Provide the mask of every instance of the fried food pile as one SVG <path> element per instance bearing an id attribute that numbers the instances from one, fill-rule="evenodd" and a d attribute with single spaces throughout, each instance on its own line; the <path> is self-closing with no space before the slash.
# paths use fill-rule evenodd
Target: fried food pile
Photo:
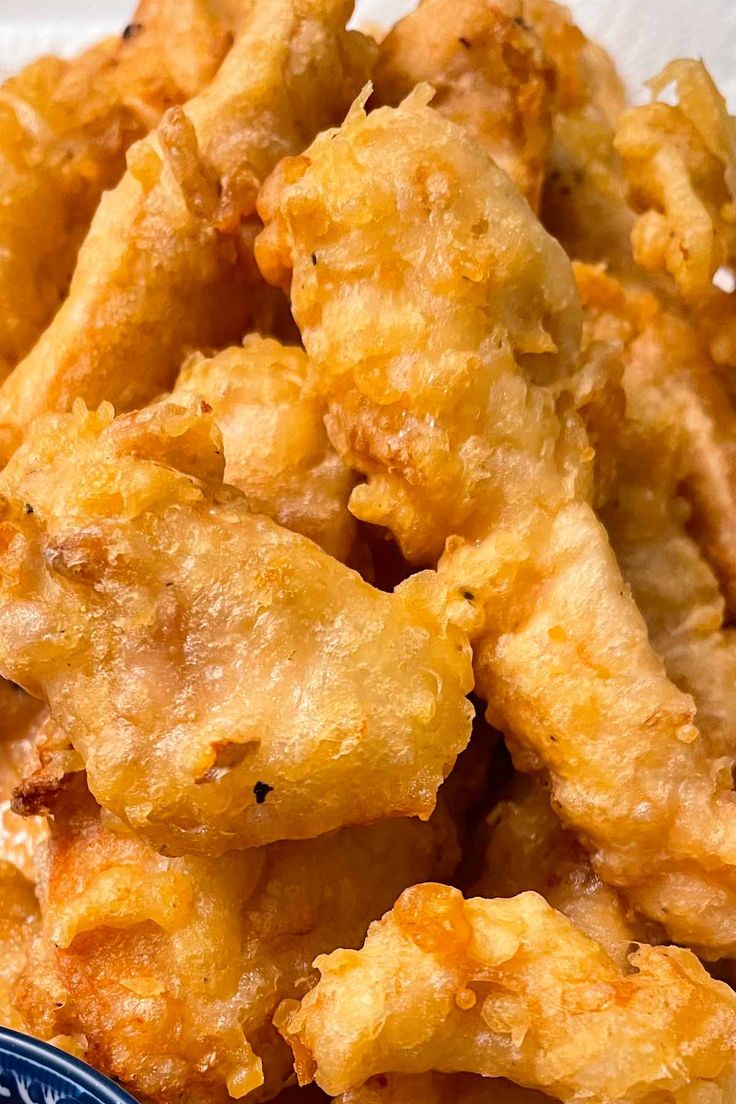
<path id="1" fill-rule="evenodd" d="M 0 1022 L 81 1056 L 147 1104 L 280 1100 L 282 1104 L 734 1104 L 736 1089 L 736 330 L 736 253 L 736 122 L 702 62 L 677 59 L 650 82 L 652 102 L 632 108 L 611 60 L 554 0 L 425 0 L 385 33 L 349 29 L 351 0 L 142 0 L 122 34 L 68 61 L 41 59 L 0 87 L 0 689 Z"/>

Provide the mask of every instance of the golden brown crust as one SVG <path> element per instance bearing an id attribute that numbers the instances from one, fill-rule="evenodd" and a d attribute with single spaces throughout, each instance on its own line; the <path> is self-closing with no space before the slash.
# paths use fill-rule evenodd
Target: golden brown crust
<path id="1" fill-rule="evenodd" d="M 332 1095 L 355 1088 L 381 1072 L 421 1073 L 433 1069 L 473 1072 L 489 1077 L 501 1076 L 569 1102 L 596 1100 L 636 1102 L 693 1099 L 700 1092 L 716 1101 L 729 1101 L 735 1071 L 733 1038 L 736 1027 L 736 996 L 725 984 L 712 980 L 692 953 L 681 949 L 635 945 L 626 970 L 615 964 L 606 951 L 535 894 L 529 892 L 508 900 L 463 899 L 460 893 L 445 886 L 425 885 L 406 890 L 390 913 L 372 926 L 361 951 L 339 951 L 318 960 L 321 980 L 300 1004 L 284 1002 L 276 1023 L 293 1047 L 300 1081 L 315 1080 Z"/>
<path id="2" fill-rule="evenodd" d="M 312 841 L 276 844 L 264 849 L 230 853 L 216 860 L 161 858 L 112 818 L 102 816 L 77 783 L 57 805 L 53 834 L 44 869 L 43 924 L 21 986 L 19 1002 L 32 1029 L 47 1037 L 59 1033 L 85 1035 L 88 1059 L 142 1097 L 168 1103 L 187 1098 L 222 1103 L 262 1087 L 258 1097 L 270 1098 L 292 1075 L 289 1052 L 270 1023 L 280 999 L 301 996 L 317 978 L 311 961 L 323 951 L 360 944 L 369 922 L 381 914 L 405 885 L 432 874 L 448 877 L 457 858 L 451 830 L 442 814 L 429 824 L 406 820 L 350 829 Z"/>
<path id="3" fill-rule="evenodd" d="M 222 484 L 222 445 L 210 415 L 188 408 L 166 402 L 113 421 L 110 408 L 40 419 L 1 477 L 5 516 L 0 525 L 0 663 L 3 670 L 49 700 L 53 718 L 82 757 L 95 796 L 159 847 L 208 854 L 285 838 L 308 838 L 348 823 L 369 823 L 383 816 L 430 815 L 437 789 L 469 737 L 472 710 L 464 695 L 473 687 L 468 641 L 448 619 L 445 590 L 431 573 L 414 576 L 392 594 L 378 592 L 307 539 L 252 513 L 243 494 Z"/>
<path id="4" fill-rule="evenodd" d="M 538 209 L 549 148 L 552 140 L 553 70 L 533 29 L 524 21 L 522 0 L 423 0 L 416 9 L 399 22 L 381 43 L 374 79 L 377 100 L 382 105 L 395 106 L 419 83 L 426 81 L 436 90 L 432 106 L 446 117 L 470 129 L 501 168 L 506 171 L 533 208 Z"/>
<path id="5" fill-rule="evenodd" d="M 233 45 L 212 83 L 186 105 L 169 110 L 156 131 L 130 149 L 127 173 L 99 207 L 80 255 L 68 298 L 35 347 L 0 389 L 0 450 L 7 458 L 34 417 L 51 410 L 68 410 L 78 396 L 94 406 L 107 399 L 120 410 L 136 408 L 170 387 L 186 350 L 222 346 L 240 339 L 247 326 L 270 328 L 277 314 L 287 314 L 285 303 L 258 279 L 251 257 L 255 196 L 261 181 L 282 155 L 296 152 L 323 127 L 337 121 L 367 76 L 375 46 L 344 27 L 352 6 L 350 0 L 277 0 L 250 6 Z"/>
<path id="6" fill-rule="evenodd" d="M 241 346 L 228 349 L 210 359 L 194 355 L 184 366 L 171 396 L 176 399 L 183 395 L 197 395 L 206 401 L 222 434 L 225 453 L 225 481 L 243 490 L 254 512 L 263 513 L 285 527 L 310 538 L 336 558 L 347 563 L 353 553 L 356 535 L 355 523 L 347 504 L 356 479 L 329 442 L 324 423 L 325 404 L 306 389 L 308 361 L 302 348 L 285 346 L 274 340 L 250 334 Z"/>

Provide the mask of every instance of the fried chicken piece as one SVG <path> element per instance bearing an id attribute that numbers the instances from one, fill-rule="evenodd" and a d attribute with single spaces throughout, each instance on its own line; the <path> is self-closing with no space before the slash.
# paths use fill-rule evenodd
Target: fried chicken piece
<path id="1" fill-rule="evenodd" d="M 473 894 L 484 897 L 512 897 L 531 890 L 544 897 L 551 906 L 569 918 L 578 929 L 600 944 L 622 970 L 627 969 L 632 942 L 659 942 L 662 934 L 654 925 L 646 923 L 631 910 L 617 890 L 601 882 L 592 869 L 589 857 L 574 835 L 561 824 L 551 808 L 549 789 L 539 778 L 517 775 L 504 798 L 490 812 L 487 822 L 488 833 L 480 876 L 473 887 Z"/>
<path id="2" fill-rule="evenodd" d="M 29 939 L 37 926 L 39 909 L 32 883 L 11 863 L 0 859 L 0 900 L 2 904 L 0 911 L 0 1026 L 17 1030 L 25 1030 L 26 1026 L 15 1006 L 15 989 L 26 962 L 26 950 Z"/>
<path id="3" fill-rule="evenodd" d="M 124 171 L 126 149 L 155 126 L 166 109 L 193 95 L 211 79 L 226 50 L 236 13 L 248 5 L 238 0 L 231 15 L 222 0 L 142 0 L 123 36 L 105 41 L 70 61 L 45 56 L 0 86 L 0 296 L 0 378 L 4 377 L 31 347 L 66 296 L 78 248 L 103 191 L 115 185 Z"/>
<path id="4" fill-rule="evenodd" d="M 670 679 L 695 698 L 700 735 L 712 757 L 736 754 L 736 636 L 724 626 L 724 599 L 709 561 L 720 566 L 721 585 L 733 611 L 736 606 L 736 566 L 731 545 L 736 536 L 736 509 L 731 472 L 736 470 L 736 418 L 691 324 L 664 308 L 653 294 L 631 289 L 599 269 L 576 264 L 575 271 L 586 314 L 584 343 L 591 345 L 600 340 L 614 343 L 621 352 L 628 417 L 619 425 L 608 425 L 604 447 L 615 453 L 616 483 L 601 513 L 624 576 L 646 621 L 653 646 L 663 659 Z M 696 507 L 694 518 L 682 493 L 688 495 Z"/>
<path id="5" fill-rule="evenodd" d="M 736 1030 L 736 995 L 724 984 L 713 980 L 691 952 L 679 948 L 639 946 L 631 952 L 628 970 L 622 970 L 600 946 L 533 892 L 506 900 L 464 899 L 458 891 L 441 885 L 421 885 L 404 892 L 390 913 L 371 927 L 361 951 L 340 950 L 316 960 L 322 978 L 301 1002 L 285 1001 L 275 1020 L 293 1048 L 300 1081 L 316 1080 L 329 1094 L 344 1092 L 383 1072 L 422 1073 L 432 1069 L 473 1072 L 545 1091 L 563 1101 L 652 1102 L 699 1099 L 728 1102 L 736 1073 L 732 1039 Z"/>
<path id="6" fill-rule="evenodd" d="M 0 679 L 0 862 L 12 863 L 29 879 L 35 879 L 34 857 L 37 845 L 47 837 L 46 821 L 37 817 L 26 819 L 17 815 L 11 808 L 12 795 L 15 788 L 35 767 L 34 751 L 38 729 L 44 722 L 47 713 L 41 704 L 12 683 Z"/>
<path id="7" fill-rule="evenodd" d="M 341 1104 L 549 1104 L 549 1097 L 498 1078 L 486 1078 L 468 1074 L 430 1072 L 422 1074 L 382 1074 L 372 1078 L 359 1088 L 347 1091 L 336 1099 Z"/>
<path id="8" fill-rule="evenodd" d="M 86 1059 L 144 1099 L 164 1104 L 185 1099 L 224 1103 L 261 1088 L 258 1099 L 271 1097 L 293 1076 L 291 1055 L 270 1021 L 281 999 L 302 996 L 315 981 L 314 956 L 342 945 L 360 946 L 370 921 L 380 916 L 402 889 L 419 878 L 450 875 L 458 854 L 446 816 L 435 816 L 428 825 L 411 818 L 344 830 L 309 841 L 285 842 L 211 859 L 162 857 L 83 797 L 79 785 L 62 793 L 54 811 L 54 826 L 43 879 L 42 929 L 35 941 L 18 993 L 18 1004 L 31 1027 L 43 1036 L 83 1033 L 87 1040 Z"/>
<path id="9" fill-rule="evenodd" d="M 575 370 L 580 310 L 568 261 L 481 149 L 460 129 L 428 108 L 419 92 L 397 110 L 381 109 L 366 117 L 357 107 L 341 130 L 318 138 L 303 158 L 284 163 L 263 189 L 260 207 L 267 225 L 256 249 L 265 274 L 286 286 L 293 269 L 292 308 L 302 333 L 315 383 L 329 404 L 328 432 L 344 458 L 368 478 L 352 492 L 351 509 L 359 518 L 390 528 L 409 560 L 429 563 L 441 556 L 440 572 L 458 599 L 453 612 L 469 629 L 474 645 L 476 690 L 489 704 L 488 718 L 523 754 L 518 765 L 550 772 L 555 809 L 591 851 L 597 875 L 624 890 L 637 910 L 665 923 L 671 938 L 695 943 L 712 956 L 736 952 L 736 818 L 729 764 L 710 758 L 693 722 L 695 703 L 669 681 L 623 580 L 607 538 L 589 503 L 591 448 L 564 392 L 555 403 L 555 383 Z"/>
<path id="10" fill-rule="evenodd" d="M 431 572 L 415 575 L 392 594 L 381 594 L 310 541 L 252 513 L 242 492 L 223 485 L 222 445 L 210 415 L 200 413 L 198 399 L 189 410 L 168 401 L 113 421 L 111 407 L 89 414 L 80 402 L 73 413 L 40 419 L 0 479 L 5 515 L 0 527 L 0 668 L 49 703 L 53 717 L 84 759 L 94 796 L 156 845 L 180 852 L 213 854 L 281 839 L 310 837 L 346 824 L 371 822 L 382 816 L 430 815 L 437 789 L 470 735 L 472 674 L 467 638 L 448 620 L 445 591 Z"/>
<path id="11" fill-rule="evenodd" d="M 638 215 L 631 237 L 636 261 L 647 270 L 668 272 L 682 297 L 691 303 L 708 292 L 716 269 L 736 259 L 736 120 L 728 114 L 727 105 L 702 62 L 682 59 L 672 62 L 650 84 L 655 102 L 631 109 L 619 120 L 615 145 L 623 160 L 630 201 Z M 656 100 L 673 83 L 679 99 L 675 106 Z"/>
<path id="12" fill-rule="evenodd" d="M 225 453 L 225 480 L 245 493 L 254 512 L 263 513 L 285 527 L 310 538 L 339 560 L 349 561 L 356 540 L 355 521 L 348 510 L 348 502 L 355 479 L 329 442 L 324 423 L 324 404 L 318 397 L 306 392 L 307 357 L 301 348 L 284 346 L 277 341 L 250 334 L 241 347 L 232 347 L 209 359 L 196 354 L 185 365 L 171 397 L 193 394 L 202 397 L 210 407 L 223 438 Z"/>
<path id="13" fill-rule="evenodd" d="M 523 0 L 421 0 L 417 9 L 401 20 L 381 43 L 375 75 L 375 93 L 380 104 L 395 106 L 418 84 L 427 80 L 435 89 L 433 107 L 452 120 L 469 127 L 496 161 L 509 175 L 533 208 L 538 209 L 552 133 L 553 70 L 534 31 L 523 21 Z"/>
<path id="14" fill-rule="evenodd" d="M 344 25 L 352 10 L 351 0 L 271 0 L 253 5 L 214 81 L 185 107 L 168 111 L 156 131 L 129 150 L 127 174 L 99 207 L 81 252 L 68 298 L 33 350 L 0 389 L 0 453 L 7 459 L 32 419 L 47 411 L 67 411 L 78 396 L 92 406 L 109 399 L 119 411 L 140 406 L 171 387 L 186 350 L 223 346 L 240 339 L 249 322 L 255 328 L 271 326 L 281 301 L 259 281 L 251 256 L 256 192 L 261 181 L 282 156 L 299 151 L 322 128 L 337 121 L 366 78 L 376 47 Z"/>
<path id="15" fill-rule="evenodd" d="M 590 261 L 605 260 L 616 268 L 627 270 L 633 266 L 630 239 L 633 216 L 626 203 L 624 182 L 620 164 L 614 149 L 614 123 L 626 105 L 625 91 L 612 60 L 601 47 L 588 39 L 574 22 L 568 9 L 550 0 L 524 0 L 524 16 L 540 37 L 544 50 L 554 67 L 557 102 L 554 118 L 554 137 L 542 202 L 542 221 L 573 257 Z"/>

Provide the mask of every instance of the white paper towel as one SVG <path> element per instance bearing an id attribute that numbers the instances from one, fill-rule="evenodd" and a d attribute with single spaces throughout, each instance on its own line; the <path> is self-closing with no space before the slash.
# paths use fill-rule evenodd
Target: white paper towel
<path id="1" fill-rule="evenodd" d="M 736 0 L 567 0 L 584 30 L 611 51 L 636 100 L 644 97 L 643 81 L 658 72 L 672 57 L 702 56 L 728 99 L 732 110 L 736 110 Z M 9 73 L 37 54 L 51 51 L 67 54 L 108 32 L 112 33 L 122 28 L 133 6 L 132 0 L 0 0 L 0 76 Z M 413 6 L 413 0 L 358 0 L 356 17 L 389 25 Z"/>

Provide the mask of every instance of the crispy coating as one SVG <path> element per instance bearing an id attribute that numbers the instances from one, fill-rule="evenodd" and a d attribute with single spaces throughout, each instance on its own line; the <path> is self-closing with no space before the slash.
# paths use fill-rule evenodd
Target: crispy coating
<path id="1" fill-rule="evenodd" d="M 422 1074 L 382 1074 L 370 1079 L 363 1085 L 336 1098 L 340 1104 L 544 1104 L 550 1102 L 548 1097 L 505 1080 L 460 1073 L 446 1074 L 431 1072 Z"/>
<path id="2" fill-rule="evenodd" d="M 260 1089 L 257 1098 L 270 1098 L 293 1075 L 289 1051 L 270 1022 L 281 999 L 301 996 L 317 979 L 311 963 L 317 954 L 345 945 L 359 947 L 370 921 L 380 916 L 402 889 L 419 878 L 449 876 L 456 859 L 456 847 L 446 819 L 387 821 L 302 842 L 285 842 L 211 859 L 161 857 L 79 793 L 68 789 L 55 806 L 54 828 L 43 877 L 42 926 L 19 990 L 18 1003 L 32 1028 L 42 1035 L 83 1034 L 87 1040 L 87 1059 L 142 1097 L 159 1101 L 227 1101 Z"/>
<path id="3" fill-rule="evenodd" d="M 724 100 L 702 62 L 684 59 L 671 62 L 650 84 L 655 102 L 631 109 L 620 118 L 616 135 L 616 147 L 623 160 L 630 201 L 638 215 L 631 237 L 636 262 L 647 270 L 668 272 L 684 300 L 692 303 L 709 291 L 715 270 L 736 258 L 736 121 L 729 114 Z M 679 101 L 673 105 L 655 99 L 674 83 Z"/>
<path id="4" fill-rule="evenodd" d="M 696 335 L 687 322 L 667 311 L 651 293 L 632 290 L 598 269 L 576 264 L 576 276 L 586 313 L 584 343 L 613 342 L 621 352 L 627 417 L 621 425 L 609 425 L 604 446 L 615 453 L 616 479 L 601 513 L 624 576 L 645 619 L 654 648 L 661 655 L 670 678 L 695 699 L 700 737 L 712 757 L 736 755 L 736 635 L 724 625 L 725 605 L 717 579 L 706 558 L 715 546 L 697 511 L 694 520 L 681 492 L 696 489 L 695 506 L 700 500 L 715 520 L 710 530 L 729 559 L 732 520 L 736 513 L 730 502 L 736 421 Z M 724 593 L 732 599 L 734 573 L 726 559 L 722 575 Z"/>
<path id="5" fill-rule="evenodd" d="M 389 914 L 371 927 L 361 951 L 337 951 L 318 960 L 321 979 L 301 1003 L 284 1002 L 276 1021 L 293 1048 L 300 1081 L 315 1079 L 330 1094 L 344 1092 L 383 1072 L 420 1073 L 430 1070 L 476 1072 L 488 1077 L 501 1076 L 567 1101 L 662 1101 L 699 1099 L 728 1102 L 736 1073 L 733 1044 L 736 1027 L 736 996 L 725 984 L 712 980 L 692 953 L 679 948 L 637 946 L 623 971 L 600 946 L 533 892 L 506 900 L 464 899 L 457 889 L 425 884 L 405 891 Z"/>
<path id="6" fill-rule="evenodd" d="M 473 687 L 469 650 L 464 634 L 448 621 L 445 590 L 429 572 L 414 576 L 392 594 L 378 592 L 307 539 L 252 513 L 242 492 L 222 484 L 222 444 L 211 419 L 194 399 L 191 409 L 166 402 L 113 421 L 110 407 L 89 414 L 80 402 L 73 413 L 40 420 L 1 477 L 6 516 L 0 527 L 0 667 L 30 690 L 48 699 L 53 717 L 81 754 L 96 798 L 160 847 L 212 854 L 280 839 L 309 837 L 348 823 L 368 823 L 382 816 L 430 815 L 438 787 L 469 738 L 472 709 L 464 695 Z"/>
<path id="7" fill-rule="evenodd" d="M 184 366 L 172 395 L 174 399 L 186 394 L 197 394 L 209 404 L 223 439 L 225 454 L 225 480 L 245 493 L 254 512 L 263 513 L 285 527 L 310 538 L 343 563 L 350 558 L 355 541 L 355 522 L 347 507 L 355 479 L 329 442 L 324 423 L 324 404 L 316 395 L 306 393 L 307 359 L 303 349 L 281 345 L 278 341 L 251 334 L 240 347 L 232 347 L 209 359 L 194 355 Z"/>
<path id="8" fill-rule="evenodd" d="M 338 120 L 365 79 L 376 48 L 356 32 L 344 31 L 352 6 L 350 0 L 271 0 L 253 5 L 214 81 L 183 108 L 170 109 L 155 132 L 130 149 L 126 175 L 100 205 L 80 254 L 68 299 L 33 349 L 0 389 L 0 454 L 10 455 L 32 419 L 45 411 L 68 410 L 77 396 L 94 406 L 107 399 L 119 410 L 140 406 L 171 386 L 186 350 L 222 346 L 240 339 L 249 321 L 254 328 L 269 327 L 284 304 L 259 282 L 251 257 L 255 199 L 259 183 L 283 155 L 297 152 L 322 128 Z"/>
<path id="9" fill-rule="evenodd" d="M 488 719 L 524 752 L 524 768 L 548 769 L 556 809 L 590 849 L 600 878 L 624 889 L 639 910 L 665 923 L 674 939 L 692 940 L 713 955 L 736 952 L 736 812 L 728 763 L 710 758 L 694 724 L 695 703 L 668 680 L 600 525 L 589 505 L 591 449 L 566 396 L 539 384 L 574 371 L 577 352 L 577 299 L 568 262 L 477 144 L 415 96 L 395 111 L 383 108 L 367 117 L 356 108 L 340 132 L 318 138 L 305 157 L 283 165 L 262 191 L 261 207 L 267 226 L 256 248 L 265 273 L 286 284 L 293 269 L 291 297 L 316 383 L 330 406 L 328 429 L 339 451 L 368 478 L 352 493 L 351 508 L 358 517 L 391 528 L 407 557 L 419 563 L 442 555 L 440 570 L 458 599 L 454 611 L 473 638 L 477 692 L 489 703 Z M 683 897 L 700 902 L 684 916 Z"/>
<path id="10" fill-rule="evenodd" d="M 0 962 L 0 1026 L 24 1031 L 27 1026 L 15 1006 L 15 993 L 16 985 L 25 966 L 27 945 L 38 924 L 38 905 L 32 883 L 11 863 L 0 859 Z"/>
<path id="11" fill-rule="evenodd" d="M 527 890 L 539 893 L 554 908 L 569 918 L 577 928 L 601 945 L 621 969 L 626 969 L 632 941 L 660 942 L 661 932 L 635 915 L 617 891 L 601 882 L 591 867 L 589 857 L 574 835 L 561 824 L 551 808 L 549 789 L 539 778 L 519 775 L 513 781 L 504 799 L 495 805 L 487 819 L 487 838 L 480 875 L 473 887 L 473 895 L 485 897 L 512 897 Z"/>
<path id="12" fill-rule="evenodd" d="M 41 704 L 12 683 L 0 679 L 0 860 L 13 864 L 28 878 L 33 879 L 35 875 L 34 857 L 37 845 L 46 838 L 46 823 L 40 818 L 21 818 L 10 808 L 15 787 L 36 768 L 34 753 L 38 729 L 45 722 L 46 712 Z"/>
<path id="13" fill-rule="evenodd" d="M 34 62 L 0 87 L 0 277 L 0 376 L 4 377 L 31 347 L 63 300 L 69 285 L 78 248 L 103 191 L 115 185 L 125 169 L 126 149 L 156 125 L 164 110 L 195 94 L 213 75 L 226 50 L 233 19 L 221 0 L 141 0 L 126 34 L 93 47 L 70 62 L 50 56 Z"/>
<path id="14" fill-rule="evenodd" d="M 574 22 L 568 9 L 550 0 L 525 0 L 524 9 L 526 19 L 535 29 L 554 68 L 557 102 L 554 118 L 554 137 L 544 189 L 541 217 L 545 225 L 564 246 L 570 256 L 590 261 L 604 260 L 618 269 L 628 269 L 633 265 L 629 238 L 634 218 L 626 204 L 624 180 L 615 150 L 613 124 L 626 105 L 625 91 L 611 58 L 595 43 L 591 42 Z"/>
<path id="15" fill-rule="evenodd" d="M 396 107 L 417 84 L 426 81 L 436 89 L 432 106 L 447 117 L 472 130 L 494 159 L 509 175 L 535 211 L 538 207 L 552 135 L 553 70 L 533 29 L 524 22 L 522 0 L 422 0 L 417 9 L 400 21 L 381 43 L 374 79 L 378 102 Z"/>

